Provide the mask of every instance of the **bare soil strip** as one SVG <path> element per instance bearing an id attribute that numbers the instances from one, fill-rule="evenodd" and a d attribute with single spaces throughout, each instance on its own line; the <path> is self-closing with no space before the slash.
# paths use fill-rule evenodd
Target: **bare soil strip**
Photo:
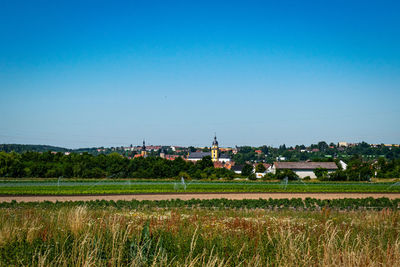
<path id="1" fill-rule="evenodd" d="M 87 195 L 65 196 L 0 196 L 0 202 L 10 202 L 14 200 L 18 202 L 36 202 L 49 201 L 53 202 L 60 201 L 79 201 L 102 200 L 115 200 L 113 201 L 122 200 L 167 200 L 174 199 L 189 200 L 194 198 L 197 199 L 214 199 L 219 198 L 234 199 L 238 200 L 243 199 L 267 199 L 271 198 L 275 199 L 292 198 L 299 198 L 304 199 L 308 197 L 320 199 L 332 199 L 355 198 L 365 198 L 369 197 L 378 198 L 385 197 L 391 199 L 400 198 L 400 193 L 188 193 L 184 194 L 141 194 L 119 195 Z"/>

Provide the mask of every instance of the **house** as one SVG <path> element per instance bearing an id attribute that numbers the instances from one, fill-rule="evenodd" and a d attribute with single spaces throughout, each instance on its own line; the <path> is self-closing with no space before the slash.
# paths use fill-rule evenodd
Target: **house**
<path id="1" fill-rule="evenodd" d="M 220 161 L 215 161 L 214 163 L 213 161 L 214 168 L 224 168 L 230 170 L 231 170 L 231 169 L 235 164 L 235 162 L 231 161 L 224 162 Z"/>
<path id="2" fill-rule="evenodd" d="M 289 169 L 293 171 L 301 178 L 307 177 L 308 176 L 312 178 L 316 178 L 316 174 L 315 176 L 314 170 L 318 168 L 322 168 L 327 169 L 328 173 L 331 172 L 338 170 L 338 168 L 335 162 L 274 162 L 272 169 L 272 172 L 275 173 L 279 170 Z"/>
<path id="3" fill-rule="evenodd" d="M 183 156 L 177 155 L 165 155 L 164 158 L 168 160 L 176 160 L 174 159 L 178 158 Z"/>
<path id="4" fill-rule="evenodd" d="M 214 168 L 224 168 L 224 163 L 219 161 L 215 161 L 217 162 L 213 162 Z"/>
<path id="5" fill-rule="evenodd" d="M 263 172 L 256 172 L 256 168 L 259 163 L 254 163 L 253 166 L 253 172 L 255 173 L 256 177 L 257 178 L 261 178 L 265 176 L 265 174 L 271 172 L 271 169 L 272 165 L 267 163 L 262 163 L 265 168 L 265 171 Z"/>
<path id="6" fill-rule="evenodd" d="M 342 141 L 337 143 L 339 144 L 336 146 L 341 147 L 347 147 L 350 145 L 346 142 Z"/>
<path id="7" fill-rule="evenodd" d="M 242 170 L 244 166 L 242 165 L 235 165 L 231 167 L 231 171 L 232 170 L 237 174 L 241 174 L 242 172 Z"/>
<path id="8" fill-rule="evenodd" d="M 192 161 L 196 161 L 200 160 L 204 157 L 209 156 L 211 156 L 211 152 L 190 152 L 187 158 L 188 160 Z"/>

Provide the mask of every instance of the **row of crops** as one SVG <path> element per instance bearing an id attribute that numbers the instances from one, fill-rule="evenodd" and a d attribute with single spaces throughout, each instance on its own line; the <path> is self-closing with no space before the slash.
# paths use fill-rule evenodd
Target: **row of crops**
<path id="1" fill-rule="evenodd" d="M 230 208 L 237 209 L 286 209 L 290 208 L 294 209 L 313 210 L 324 208 L 329 208 L 342 210 L 375 209 L 379 210 L 384 208 L 393 209 L 399 209 L 400 199 L 378 198 L 366 198 L 356 199 L 352 198 L 324 200 L 313 198 L 305 198 L 304 200 L 300 198 L 284 199 L 245 199 L 241 200 L 217 199 L 204 200 L 196 199 L 186 200 L 174 199 L 170 200 L 150 201 L 145 200 L 143 201 L 134 200 L 128 201 L 108 201 L 104 200 L 86 201 L 48 202 L 50 201 L 40 202 L 4 202 L 0 203 L 0 208 L 27 208 L 31 207 L 40 208 L 54 208 L 69 207 L 86 206 L 89 208 L 96 208 L 100 209 L 108 207 L 112 207 L 118 209 L 164 208 L 191 208 L 222 209 Z"/>
<path id="2" fill-rule="evenodd" d="M 190 182 L 186 183 L 176 182 L 141 182 L 140 181 L 95 181 L 91 182 L 85 181 L 65 182 L 51 181 L 40 181 L 36 182 L 30 181 L 0 181 L 0 195 L 70 195 L 105 194 L 124 194 L 147 193 L 198 192 L 353 192 L 400 192 L 400 185 L 387 183 L 284 183 L 238 182 Z"/>

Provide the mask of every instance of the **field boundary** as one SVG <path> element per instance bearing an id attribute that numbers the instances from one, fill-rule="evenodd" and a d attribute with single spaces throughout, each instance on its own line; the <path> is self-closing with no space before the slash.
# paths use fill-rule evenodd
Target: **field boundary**
<path id="1" fill-rule="evenodd" d="M 164 200 L 179 199 L 183 200 L 198 199 L 219 199 L 223 198 L 240 200 L 241 199 L 286 199 L 299 198 L 304 199 L 309 198 L 322 199 L 362 198 L 366 198 L 370 197 L 375 198 L 380 198 L 385 197 L 389 199 L 400 199 L 400 193 L 333 193 L 329 192 L 317 193 L 314 192 L 310 193 L 279 193 L 275 192 L 267 193 L 257 193 L 253 192 L 245 193 L 230 193 L 226 192 L 216 193 L 208 193 L 200 192 L 198 193 L 151 193 L 129 194 L 112 194 L 90 195 L 37 195 L 33 196 L 21 195 L 6 195 L 0 196 L 0 202 L 9 202 L 13 201 L 22 202 L 37 202 L 48 201 L 52 202 L 63 201 L 79 201 L 102 200 L 114 201 L 123 200 Z"/>

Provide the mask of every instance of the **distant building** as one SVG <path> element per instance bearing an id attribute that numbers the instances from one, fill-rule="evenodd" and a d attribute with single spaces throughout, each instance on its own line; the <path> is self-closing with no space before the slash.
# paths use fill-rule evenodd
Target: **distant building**
<path id="1" fill-rule="evenodd" d="M 146 157 L 148 156 L 147 153 L 145 142 L 145 140 L 143 140 L 143 144 L 140 150 L 140 154 L 133 155 L 135 156 L 132 158 Z"/>
<path id="2" fill-rule="evenodd" d="M 344 171 L 345 170 L 347 169 L 347 165 L 344 161 L 340 160 L 339 163 Z"/>
<path id="3" fill-rule="evenodd" d="M 178 155 L 165 155 L 165 157 L 164 158 L 168 160 L 175 160 L 175 159 L 183 156 Z"/>
<path id="4" fill-rule="evenodd" d="M 209 156 L 211 156 L 211 153 L 209 152 L 190 152 L 187 159 L 191 161 L 196 161 L 200 160 L 204 157 Z"/>
<path id="5" fill-rule="evenodd" d="M 265 171 L 263 172 L 256 172 L 256 168 L 259 163 L 254 163 L 253 166 L 253 172 L 255 173 L 256 177 L 257 178 L 261 178 L 265 176 L 265 174 L 270 173 L 271 171 L 272 165 L 267 163 L 262 163 L 265 168 Z"/>
<path id="6" fill-rule="evenodd" d="M 211 152 L 190 152 L 187 159 L 191 161 L 197 161 L 202 159 L 203 157 L 210 156 L 213 162 L 218 162 L 216 161 L 223 162 L 230 162 L 231 160 L 229 156 L 220 152 L 219 150 L 218 143 L 216 136 L 214 138 L 213 144 L 212 142 Z"/>
<path id="7" fill-rule="evenodd" d="M 235 165 L 231 167 L 231 170 L 235 172 L 237 174 L 241 174 L 242 172 L 242 170 L 244 166 L 242 165 Z"/>
<path id="8" fill-rule="evenodd" d="M 315 173 L 314 175 L 314 170 L 318 168 L 323 168 L 327 169 L 328 173 L 331 172 L 338 170 L 338 168 L 335 162 L 274 162 L 273 166 L 272 167 L 272 172 L 275 173 L 279 170 L 289 169 L 293 171 L 301 178 L 307 177 L 308 176 L 311 178 L 316 178 Z"/>
<path id="9" fill-rule="evenodd" d="M 348 143 L 343 141 L 342 142 L 338 142 L 338 147 L 348 147 Z"/>
<path id="10" fill-rule="evenodd" d="M 142 151 L 141 149 L 141 154 L 143 157 L 147 157 L 147 153 L 146 149 L 145 140 L 143 140 Z"/>
<path id="11" fill-rule="evenodd" d="M 224 168 L 229 170 L 234 166 L 234 162 L 232 161 L 223 162 L 221 161 L 215 161 L 214 163 L 213 161 L 214 167 L 215 168 Z"/>
<path id="12" fill-rule="evenodd" d="M 216 138 L 216 137 L 215 135 L 214 140 L 212 144 L 211 151 L 211 157 L 213 162 L 214 162 L 218 161 L 219 155 L 219 151 L 218 142 Z"/>

